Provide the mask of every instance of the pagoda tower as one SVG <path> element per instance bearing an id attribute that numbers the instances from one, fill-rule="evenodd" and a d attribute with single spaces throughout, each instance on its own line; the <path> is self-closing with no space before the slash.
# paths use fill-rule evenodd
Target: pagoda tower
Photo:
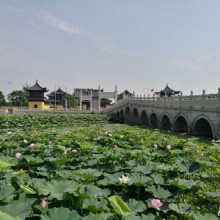
<path id="1" fill-rule="evenodd" d="M 38 84 L 38 81 L 36 81 L 35 85 L 34 85 L 30 87 L 24 87 L 24 88 L 28 93 L 28 108 L 31 109 L 40 109 L 38 110 L 48 109 L 45 106 L 45 102 L 44 93 L 49 91 L 46 88 L 42 87 Z"/>
<path id="2" fill-rule="evenodd" d="M 168 85 L 168 83 L 165 88 L 166 89 L 164 89 L 159 92 L 155 92 L 155 94 L 160 96 L 161 97 L 165 97 L 166 96 L 170 97 L 180 93 L 180 91 L 176 91 L 171 89 Z"/>

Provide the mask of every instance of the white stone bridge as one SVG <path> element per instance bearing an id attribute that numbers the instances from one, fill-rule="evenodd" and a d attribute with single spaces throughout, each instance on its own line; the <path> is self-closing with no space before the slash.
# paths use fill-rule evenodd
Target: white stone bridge
<path id="1" fill-rule="evenodd" d="M 217 94 L 205 94 L 204 89 L 202 95 L 196 95 L 184 96 L 181 95 L 169 97 L 155 97 L 157 96 L 149 97 L 143 97 L 139 96 L 124 99 L 118 102 L 111 107 L 110 107 L 101 111 L 104 113 L 111 114 L 115 114 L 119 116 L 123 117 L 125 123 L 142 124 L 150 126 L 155 128 L 168 129 L 173 131 L 186 132 L 192 135 L 207 136 L 216 139 L 220 139 L 220 88 Z"/>

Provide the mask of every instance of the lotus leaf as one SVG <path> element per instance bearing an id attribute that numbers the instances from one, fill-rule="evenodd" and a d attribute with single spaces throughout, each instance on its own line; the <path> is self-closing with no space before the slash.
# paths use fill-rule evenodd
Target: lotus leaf
<path id="1" fill-rule="evenodd" d="M 67 193 L 71 194 L 75 192 L 78 187 L 78 186 L 75 182 L 66 180 L 62 181 L 59 181 L 53 180 L 49 182 L 39 182 L 35 181 L 34 184 L 35 187 L 37 192 L 41 195 L 46 195 L 50 194 L 50 197 L 53 198 L 60 200 L 64 199 L 65 195 L 65 193 Z"/>
<path id="2" fill-rule="evenodd" d="M 116 213 L 122 216 L 127 216 L 132 214 L 132 212 L 128 206 L 121 198 L 116 195 L 109 197 L 108 200 Z"/>
<path id="3" fill-rule="evenodd" d="M 49 209 L 47 213 L 46 214 L 41 216 L 41 219 L 44 220 L 81 220 L 81 218 L 77 212 L 78 211 L 72 210 L 74 211 L 71 211 L 67 208 L 52 208 L 54 209 Z"/>
<path id="4" fill-rule="evenodd" d="M 155 198 L 165 199 L 171 196 L 172 196 L 171 192 L 170 192 L 159 186 L 153 186 L 155 185 L 151 186 L 150 186 L 145 189 L 147 192 L 151 192 Z"/>
<path id="5" fill-rule="evenodd" d="M 15 194 L 15 190 L 13 186 L 12 188 L 12 186 L 7 184 L 3 184 L 0 188 L 0 201 L 7 200 L 9 200 L 13 198 Z"/>
<path id="6" fill-rule="evenodd" d="M 23 202 L 19 200 L 15 200 L 11 203 L 3 206 L 1 206 L 1 211 L 6 213 L 16 218 L 16 217 L 20 217 L 22 220 L 29 216 L 29 215 L 31 211 L 31 205 L 33 204 Z"/>
<path id="7" fill-rule="evenodd" d="M 1 211 L 0 212 L 0 219 L 5 220 L 22 220 L 18 217 L 15 217 L 15 218 L 9 215 L 8 214 Z"/>

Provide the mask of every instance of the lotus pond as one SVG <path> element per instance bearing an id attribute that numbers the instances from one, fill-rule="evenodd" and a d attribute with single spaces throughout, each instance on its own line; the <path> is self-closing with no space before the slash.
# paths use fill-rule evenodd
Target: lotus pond
<path id="1" fill-rule="evenodd" d="M 203 140 L 199 138 L 190 137 L 185 134 L 176 134 L 166 131 L 155 130 L 139 126 L 132 126 L 116 123 L 111 117 L 103 115 L 66 115 L 62 114 L 52 115 L 0 115 L 0 220 L 29 220 L 33 219 L 52 220 L 133 220 L 174 219 L 217 220 L 220 204 L 220 141 Z"/>

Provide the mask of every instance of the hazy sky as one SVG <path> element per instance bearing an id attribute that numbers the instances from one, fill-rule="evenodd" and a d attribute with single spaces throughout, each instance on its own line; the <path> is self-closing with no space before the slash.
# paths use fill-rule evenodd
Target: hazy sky
<path id="1" fill-rule="evenodd" d="M 168 83 L 171 88 L 183 91 L 183 94 L 189 94 L 192 89 L 197 94 L 201 94 L 203 89 L 208 93 L 216 93 L 220 84 L 220 0 L 61 0 L 0 0 L 0 89 L 5 94 L 17 89 L 21 89 L 24 84 L 33 85 L 37 78 L 40 85 L 51 90 L 60 87 L 72 93 L 75 87 L 92 88 L 98 88 L 98 84 L 106 91 L 113 91 L 116 84 L 119 92 L 125 90 L 134 91 L 138 94 L 145 94 L 153 88 L 160 90 Z"/>

